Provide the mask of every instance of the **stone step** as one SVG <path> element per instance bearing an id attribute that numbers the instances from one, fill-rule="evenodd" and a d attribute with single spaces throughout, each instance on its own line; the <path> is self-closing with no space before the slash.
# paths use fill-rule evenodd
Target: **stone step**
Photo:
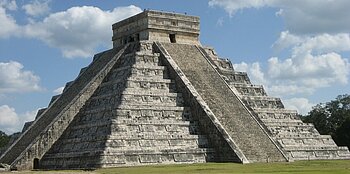
<path id="1" fill-rule="evenodd" d="M 305 136 L 314 135 L 319 135 L 319 134 L 315 128 L 305 129 L 286 128 L 278 129 L 270 128 L 268 127 L 269 132 L 271 133 L 273 137 L 287 137 L 302 136 L 300 137 L 307 135 Z"/>
<path id="2" fill-rule="evenodd" d="M 338 159 L 350 159 L 349 154 L 341 154 L 343 153 L 335 150 L 311 150 L 313 151 L 305 150 L 301 150 L 299 151 L 293 151 L 289 152 L 289 156 L 295 160 L 312 160 L 329 159 L 333 159 L 331 160 Z"/>
<path id="3" fill-rule="evenodd" d="M 182 126 L 183 127 L 188 127 L 191 125 L 196 124 L 194 123 L 190 123 L 189 121 L 175 120 L 157 120 L 159 121 L 153 120 L 137 120 L 133 119 L 127 120 L 120 120 L 116 119 L 118 120 L 107 120 L 103 121 L 97 120 L 94 122 L 89 122 L 85 124 L 81 124 L 74 127 L 73 130 L 75 129 L 79 129 L 95 127 L 112 126 L 124 127 L 128 126 L 147 126 L 145 125 L 152 126 L 165 126 L 168 128 L 166 129 L 171 129 L 170 127 Z M 141 131 L 141 127 L 140 128 Z"/>
<path id="4" fill-rule="evenodd" d="M 89 67 L 85 67 L 81 68 L 78 76 L 82 75 L 87 69 Z"/>
<path id="5" fill-rule="evenodd" d="M 297 114 L 297 111 L 295 110 L 291 110 L 279 108 L 254 108 L 254 111 L 259 114 L 264 114 L 262 113 L 269 114 Z"/>
<path id="6" fill-rule="evenodd" d="M 122 96 L 126 97 L 130 95 L 135 95 L 135 97 L 139 96 L 146 97 L 157 97 L 155 96 L 164 97 L 178 97 L 182 98 L 182 94 L 180 93 L 174 93 L 162 91 L 156 92 L 158 91 L 146 90 L 140 90 L 129 88 L 127 88 L 121 92 L 117 91 L 111 93 L 107 93 L 98 95 L 94 95 L 91 99 L 95 100 L 99 99 L 112 98 L 110 97 Z"/>
<path id="7" fill-rule="evenodd" d="M 119 91 L 123 91 L 127 89 L 128 88 L 133 88 L 137 90 L 147 90 L 163 92 L 174 92 L 175 87 L 174 83 L 170 80 L 166 79 L 154 79 L 153 82 L 150 78 L 146 79 L 142 79 L 138 78 L 138 79 L 131 78 L 127 80 L 125 79 L 118 79 L 107 82 L 104 82 L 98 89 L 95 93 L 95 97 L 97 95 L 109 93 L 113 92 L 115 93 Z"/>
<path id="8" fill-rule="evenodd" d="M 138 149 L 129 150 L 119 149 L 117 150 L 112 148 L 108 149 L 99 149 L 92 151 L 81 151 L 65 153 L 46 154 L 44 158 L 68 158 L 66 157 L 72 158 L 76 157 L 89 156 L 108 155 L 143 155 L 160 154 L 158 155 L 165 154 L 176 154 L 203 153 L 214 152 L 214 149 L 208 148 L 190 148 L 186 149 L 181 146 L 171 146 L 173 147 L 159 149 L 152 147 L 145 147 Z"/>
<path id="9" fill-rule="evenodd" d="M 161 150 L 164 149 L 168 149 L 174 147 L 183 147 L 183 149 L 194 148 L 208 148 L 208 141 L 205 139 L 198 140 L 196 139 L 142 139 L 128 139 L 127 137 L 123 140 L 108 140 L 88 142 L 73 142 L 68 139 L 64 140 L 61 145 L 60 143 L 59 149 L 52 149 L 54 153 L 60 152 L 64 153 L 71 152 L 76 152 L 90 150 L 96 150 L 100 148 L 104 148 L 106 150 L 110 149 L 109 152 L 115 152 L 135 150 L 140 149 L 152 149 L 152 148 Z"/>
<path id="10" fill-rule="evenodd" d="M 235 85 L 230 85 L 233 86 L 241 95 L 252 96 L 267 96 L 267 94 L 264 89 L 262 85 L 243 84 L 233 84 Z"/>
<path id="11" fill-rule="evenodd" d="M 284 149 L 286 151 L 294 152 L 303 151 L 319 151 L 317 150 L 322 151 L 326 150 L 329 151 L 335 151 L 335 153 L 338 149 L 338 147 L 336 146 L 315 146 L 315 145 L 313 146 L 309 145 L 311 146 L 307 146 L 303 145 L 305 146 L 285 146 Z"/>
<path id="12" fill-rule="evenodd" d="M 264 119 L 260 118 L 263 123 L 267 125 L 272 124 L 282 124 L 297 123 L 303 123 L 302 120 L 294 119 Z"/>
<path id="13" fill-rule="evenodd" d="M 328 137 L 320 136 L 316 138 L 280 138 L 277 140 L 283 147 L 300 146 L 333 146 L 337 147 L 336 143 L 333 140 L 330 136 Z"/>
<path id="14" fill-rule="evenodd" d="M 165 117 L 163 116 L 167 115 L 167 117 L 176 117 L 181 118 L 182 113 L 190 114 L 189 111 L 190 110 L 188 107 L 176 106 L 160 106 L 156 105 L 146 106 L 140 106 L 136 107 L 131 105 L 121 105 L 117 106 L 107 106 L 103 108 L 96 108 L 84 111 L 84 114 L 92 114 L 92 115 L 104 113 L 102 112 L 106 111 L 110 111 L 111 117 L 121 116 L 132 117 L 137 116 L 156 117 L 160 116 Z"/>
<path id="15" fill-rule="evenodd" d="M 133 88 L 152 89 L 158 89 L 169 90 L 169 88 L 174 88 L 173 85 L 174 85 L 172 81 L 168 79 L 164 79 L 160 77 L 159 78 L 145 77 L 129 77 L 128 79 L 125 78 L 111 79 L 108 81 L 104 82 L 100 85 L 100 89 L 101 87 L 110 88 L 114 90 L 120 89 L 121 90 L 127 87 L 129 88 Z"/>
<path id="16" fill-rule="evenodd" d="M 162 79 L 162 78 L 166 78 L 167 76 L 165 72 L 166 68 L 164 66 L 149 64 L 143 64 L 139 65 L 136 64 L 132 65 L 128 65 L 126 66 L 113 69 L 108 79 L 110 80 L 122 77 L 148 77 Z"/>
<path id="17" fill-rule="evenodd" d="M 134 81 L 139 82 L 139 81 L 148 82 L 159 82 L 168 83 L 172 83 L 173 81 L 169 79 L 165 79 L 162 77 L 158 78 L 154 77 L 142 76 L 138 76 L 140 77 L 131 77 L 126 80 L 130 81 Z"/>
<path id="18" fill-rule="evenodd" d="M 274 138 L 277 139 L 290 138 L 292 139 L 297 138 L 295 139 L 299 138 L 301 139 L 308 138 L 317 138 L 321 136 L 324 136 L 322 135 L 321 135 L 317 132 L 304 132 L 301 134 L 290 133 L 288 134 L 280 134 L 274 135 Z"/>
<path id="19" fill-rule="evenodd" d="M 154 79 L 152 80 L 151 78 L 147 79 L 143 79 L 137 78 L 139 79 L 135 79 L 131 78 L 133 79 L 128 79 L 127 83 L 127 87 L 132 88 L 138 89 L 156 90 L 162 90 L 171 92 L 175 91 L 175 85 L 173 81 L 166 79 Z"/>
<path id="20" fill-rule="evenodd" d="M 47 108 L 43 108 L 39 109 L 36 115 L 35 119 L 37 119 L 41 114 L 45 112 Z"/>
<path id="21" fill-rule="evenodd" d="M 137 151 L 124 153 L 105 153 L 97 151 L 93 152 L 86 152 L 73 154 L 71 153 L 62 154 L 50 155 L 45 156 L 45 162 L 41 165 L 45 168 L 52 168 L 50 169 L 59 168 L 86 168 L 107 167 L 130 166 L 140 165 L 159 164 L 165 164 L 188 163 L 196 163 L 210 161 L 214 156 L 214 150 L 210 149 L 197 149 L 181 150 L 176 149 L 172 150 L 152 151 L 146 151 L 142 150 L 138 153 Z M 103 159 L 97 163 L 94 159 Z"/>
<path id="22" fill-rule="evenodd" d="M 114 141 L 119 141 L 121 142 L 119 143 L 128 144 L 124 142 L 126 141 L 149 140 L 197 140 L 202 144 L 207 144 L 207 139 L 205 135 L 199 135 L 191 134 L 184 132 L 180 132 L 172 133 L 170 132 L 161 134 L 157 134 L 150 132 L 136 132 L 131 134 L 121 133 L 114 133 L 111 135 L 91 136 L 87 136 L 67 137 L 63 137 L 65 138 L 62 142 L 62 144 L 72 143 L 87 142 L 106 142 L 107 140 Z"/>
<path id="23" fill-rule="evenodd" d="M 121 105 L 129 105 L 134 107 L 137 108 L 142 106 L 146 106 L 151 107 L 156 104 L 156 105 L 161 106 L 166 106 L 170 107 L 177 106 L 183 106 L 183 100 L 181 97 L 171 96 L 146 96 L 136 95 L 134 96 L 128 95 L 122 97 L 122 101 L 120 102 L 118 101 L 117 103 Z"/>
<path id="24" fill-rule="evenodd" d="M 121 94 L 123 95 L 116 93 L 118 94 L 109 94 L 97 96 L 92 97 L 88 104 L 90 107 L 97 108 L 101 108 L 99 107 L 105 108 L 109 105 L 113 105 L 117 106 L 122 105 L 128 105 L 133 106 L 136 108 L 142 106 L 151 106 L 156 104 L 159 106 L 182 106 L 183 104 L 183 100 L 182 96 L 177 94 L 178 93 L 169 93 L 166 95 L 149 94 L 145 95 L 141 94 L 140 95 L 136 94 Z"/>
<path id="25" fill-rule="evenodd" d="M 249 106 L 254 109 L 257 108 L 278 108 L 283 109 L 284 107 L 284 106 L 281 100 L 278 98 L 266 96 L 242 96 L 242 98 L 241 99 Z"/>
<path id="26" fill-rule="evenodd" d="M 138 65 L 136 64 L 131 67 L 132 76 L 148 76 L 159 77 L 157 76 L 163 77 L 167 77 L 167 73 L 165 73 L 166 69 L 166 67 L 162 66 L 147 65 Z"/>
<path id="27" fill-rule="evenodd" d="M 64 88 L 63 91 L 64 92 L 68 89 L 70 85 L 72 85 L 74 81 L 70 81 L 66 83 Z"/>
<path id="28" fill-rule="evenodd" d="M 26 121 L 22 129 L 21 133 L 23 133 L 32 125 L 34 121 L 28 121 L 27 123 Z"/>
<path id="29" fill-rule="evenodd" d="M 237 72 L 235 71 L 230 74 L 226 74 L 224 75 L 224 79 L 230 84 L 234 85 L 235 84 L 251 84 L 250 80 L 246 72 Z"/>
<path id="30" fill-rule="evenodd" d="M 144 64 L 153 65 L 159 65 L 159 54 L 157 53 L 148 54 L 136 52 L 133 56 L 132 54 L 130 58 L 134 58 L 135 64 L 140 65 L 146 65 Z"/>
<path id="31" fill-rule="evenodd" d="M 61 96 L 61 94 L 56 95 L 52 96 L 51 100 L 50 101 L 48 106 L 49 106 Z"/>
<path id="32" fill-rule="evenodd" d="M 329 135 L 315 135 L 311 136 L 300 136 L 290 137 L 292 136 L 286 137 L 276 137 L 276 140 L 291 139 L 299 140 L 310 139 L 328 139 L 332 140 L 332 137 Z"/>
<path id="33" fill-rule="evenodd" d="M 273 122 L 265 123 L 266 126 L 271 127 L 275 127 L 273 128 L 280 127 L 294 127 L 305 128 L 303 127 L 308 128 L 313 127 L 315 126 L 311 123 L 303 123 L 302 121 L 300 122 Z"/>

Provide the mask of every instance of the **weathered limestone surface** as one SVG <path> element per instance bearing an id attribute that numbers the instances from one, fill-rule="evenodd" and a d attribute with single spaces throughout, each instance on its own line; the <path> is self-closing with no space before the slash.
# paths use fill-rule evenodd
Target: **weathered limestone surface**
<path id="1" fill-rule="evenodd" d="M 347 147 L 338 147 L 329 135 L 320 135 L 312 124 L 303 123 L 297 115 L 297 112 L 292 110 L 286 110 L 282 102 L 279 98 L 268 97 L 262 85 L 252 85 L 246 73 L 234 71 L 231 62 L 226 59 L 220 59 L 212 48 L 206 48 L 205 51 L 210 60 L 216 67 L 218 71 L 230 86 L 232 90 L 240 97 L 247 107 L 255 114 L 257 119 L 263 124 L 265 129 L 274 140 L 274 141 L 278 143 L 290 160 L 300 160 L 323 159 L 350 159 L 350 154 Z"/>
<path id="2" fill-rule="evenodd" d="M 232 92 L 230 88 L 226 83 L 210 64 L 195 45 L 176 44 L 162 43 L 165 49 L 176 63 L 213 112 L 217 119 L 223 126 L 233 140 L 249 161 L 250 162 L 282 161 L 286 161 L 286 160 L 281 152 L 278 148 L 258 124 L 253 117 L 240 101 L 236 95 Z"/>
<path id="3" fill-rule="evenodd" d="M 0 163 L 9 164 L 12 168 L 23 169 L 43 168 L 50 169 L 68 169 L 144 165 L 210 162 L 259 162 L 288 161 L 310 159 L 350 159 L 349 150 L 345 147 L 338 147 L 329 135 L 320 135 L 312 124 L 306 124 L 302 122 L 295 111 L 286 110 L 280 99 L 268 96 L 262 85 L 252 85 L 246 72 L 236 72 L 228 59 L 219 59 L 213 48 L 202 48 L 199 41 L 199 17 L 180 14 L 147 10 L 113 25 L 113 49 L 95 55 L 91 64 L 87 67 L 82 68 L 77 78 L 67 83 L 61 95 L 53 96 L 48 106 L 39 111 L 34 121 L 26 123 L 19 138 L 0 156 Z"/>
<path id="4" fill-rule="evenodd" d="M 97 55 L 99 58 L 90 65 L 86 72 L 79 76 L 69 88 L 69 89 L 53 102 L 27 129 L 9 148 L 0 158 L 0 162 L 3 163 L 9 164 L 19 169 L 29 169 L 33 168 L 33 162 L 35 158 L 40 159 L 53 144 L 57 140 L 79 111 L 81 108 L 90 97 L 122 54 L 127 46 L 126 44 L 125 48 L 110 50 Z"/>
<path id="5" fill-rule="evenodd" d="M 190 163 L 211 161 L 216 152 L 210 147 L 206 136 L 201 134 L 198 127 L 198 121 L 192 117 L 191 110 L 183 102 L 182 94 L 177 92 L 175 83 L 168 77 L 167 68 L 160 64 L 158 53 L 153 53 L 152 42 L 140 42 L 139 49 L 137 44 L 131 52 L 123 56 L 106 77 L 63 134 L 43 157 L 40 161 L 41 168 L 87 168 L 144 165 L 149 164 Z"/>
<path id="6" fill-rule="evenodd" d="M 114 47 L 118 47 L 127 43 L 137 41 L 149 40 L 154 41 L 183 43 L 190 44 L 199 44 L 199 17 L 186 15 L 177 13 L 170 13 L 157 11 L 147 10 L 144 12 L 114 24 L 113 25 L 113 35 L 112 39 Z"/>

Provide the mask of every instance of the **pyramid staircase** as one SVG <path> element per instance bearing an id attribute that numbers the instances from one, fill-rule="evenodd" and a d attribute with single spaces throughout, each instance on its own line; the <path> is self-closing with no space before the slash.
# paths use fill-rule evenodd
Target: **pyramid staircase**
<path id="1" fill-rule="evenodd" d="M 232 64 L 228 59 L 222 59 L 218 57 L 214 49 L 206 46 L 203 50 L 208 58 L 217 69 L 218 71 L 234 91 L 262 124 L 271 137 L 275 140 L 285 153 L 289 160 L 304 160 L 327 159 L 350 159 L 350 154 L 347 147 L 338 147 L 330 135 L 320 135 L 312 123 L 303 123 L 296 111 L 285 109 L 281 99 L 268 96 L 262 85 L 256 85 L 252 84 L 247 74 L 248 73 L 234 71 Z"/>
<path id="2" fill-rule="evenodd" d="M 54 127 L 46 128 L 47 138 L 40 137 L 38 141 L 49 146 L 44 152 L 34 153 L 43 150 L 30 143 L 26 151 L 12 163 L 20 169 L 28 167 L 34 161 L 38 160 L 38 168 L 53 169 L 91 168 L 156 164 L 187 163 L 195 163 L 213 161 L 216 150 L 210 147 L 207 137 L 201 134 L 198 124 L 198 119 L 193 118 L 189 107 L 185 106 L 181 93 L 177 92 L 176 86 L 168 75 L 166 66 L 161 66 L 158 53 L 153 53 L 152 42 L 140 42 L 129 45 L 119 52 L 119 57 L 111 69 L 102 76 L 101 81 L 95 88 L 91 95 L 76 113 L 71 115 L 70 121 L 66 128 L 58 129 L 63 131 L 59 137 L 52 134 L 55 132 Z M 81 78 L 86 78 L 86 73 L 101 57 L 95 56 L 94 60 L 90 66 L 82 69 L 76 81 L 68 82 L 62 94 L 53 97 L 48 107 L 39 111 L 35 121 L 26 123 L 23 134 L 32 131 L 40 120 L 45 118 L 50 110 L 57 109 L 53 106 L 62 99 L 62 95 L 72 92 L 72 86 Z M 55 119 L 52 124 L 63 124 L 63 120 Z M 9 151 L 7 155 L 15 152 Z M 53 137 L 58 137 L 55 141 Z M 19 144 L 14 143 L 14 147 Z"/>
<path id="3" fill-rule="evenodd" d="M 194 163 L 210 161 L 214 154 L 214 150 L 210 148 L 206 136 L 200 134 L 197 121 L 192 118 L 190 109 L 183 104 L 182 94 L 177 92 L 175 84 L 168 76 L 166 67 L 160 65 L 159 54 L 152 52 L 152 43 L 140 42 L 140 46 L 133 51 L 123 56 L 107 76 L 59 139 L 42 158 L 41 168 L 85 168 L 126 166 L 167 163 Z"/>
<path id="4" fill-rule="evenodd" d="M 77 78 L 66 84 L 62 94 L 53 96 L 47 108 L 39 110 L 34 121 L 26 123 L 20 136 L 0 157 L 0 163 L 8 164 L 17 169 L 66 169 L 112 167 L 157 164 L 172 164 L 213 162 L 237 162 L 241 163 L 264 162 L 278 162 L 298 160 L 325 159 L 350 159 L 350 153 L 346 147 L 338 147 L 329 135 L 320 135 L 312 124 L 303 123 L 294 111 L 286 110 L 279 98 L 269 97 L 261 85 L 252 85 L 246 73 L 234 71 L 230 61 L 219 58 L 213 49 L 202 47 L 199 41 L 199 17 L 159 11 L 146 10 L 138 14 L 113 25 L 113 48 L 95 55 L 91 64 L 81 70 Z"/>

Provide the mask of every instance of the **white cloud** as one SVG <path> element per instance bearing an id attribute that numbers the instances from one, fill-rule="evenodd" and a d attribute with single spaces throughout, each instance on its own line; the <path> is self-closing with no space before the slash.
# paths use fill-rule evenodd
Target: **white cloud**
<path id="1" fill-rule="evenodd" d="M 350 51 L 350 37 L 348 33 L 339 33 L 337 34 L 321 34 L 311 37 L 306 37 L 300 38 L 301 42 L 297 44 L 293 51 L 296 55 L 305 53 L 312 52 L 319 54 L 330 52 Z"/>
<path id="2" fill-rule="evenodd" d="M 13 36 L 32 38 L 40 40 L 52 47 L 60 49 L 64 57 L 70 58 L 79 57 L 90 57 L 95 53 L 95 49 L 99 47 L 110 47 L 112 44 L 111 40 L 112 34 L 111 25 L 114 23 L 136 14 L 142 12 L 140 8 L 133 5 L 122 7 L 117 7 L 110 11 L 109 10 L 105 11 L 97 7 L 87 6 L 69 8 L 65 11 L 58 12 L 50 14 L 41 21 L 35 21 L 34 19 L 30 19 L 28 24 L 22 25 L 18 25 L 15 19 L 6 11 L 11 9 L 13 10 L 17 8 L 15 1 L 0 0 L 0 38 L 7 38 Z M 22 7 L 28 15 L 34 16 L 43 15 L 47 13 L 49 9 L 48 5 L 49 1 L 39 0 L 34 0 Z"/>
<path id="3" fill-rule="evenodd" d="M 289 31 L 282 31 L 278 39 L 272 46 L 277 52 L 282 51 L 284 49 L 286 49 L 296 45 L 302 43 L 302 38 L 300 37 L 289 33 Z"/>
<path id="4" fill-rule="evenodd" d="M 247 71 L 253 81 L 259 84 L 264 84 L 270 94 L 280 96 L 302 94 L 313 94 L 317 89 L 338 84 L 346 85 L 348 82 L 350 71 L 350 63 L 348 59 L 343 57 L 339 52 L 350 50 L 350 37 L 348 33 L 330 34 L 320 34 L 313 36 L 300 36 L 292 34 L 287 31 L 283 31 L 277 41 L 273 44 L 273 48 L 280 51 L 287 48 L 291 49 L 291 55 L 285 59 L 274 57 L 269 58 L 267 62 L 267 67 L 262 67 L 258 65 L 262 64 L 257 62 L 251 64 L 243 63 L 235 64 L 235 68 L 238 70 Z"/>
<path id="5" fill-rule="evenodd" d="M 311 112 L 312 107 L 316 105 L 317 104 L 310 103 L 308 99 L 304 98 L 290 98 L 292 99 L 287 99 L 283 100 L 284 104 L 287 109 L 297 110 L 299 114 L 306 115 L 310 110 Z"/>
<path id="6" fill-rule="evenodd" d="M 94 53 L 94 49 L 99 46 L 107 46 L 111 45 L 111 38 L 112 34 L 111 25 L 116 22 L 126 18 L 142 11 L 140 8 L 132 5 L 125 7 L 120 7 L 116 8 L 111 11 L 104 11 L 96 7 L 87 6 L 77 7 L 73 7 L 65 11 L 55 13 L 51 14 L 42 21 L 38 22 L 34 22 L 25 26 L 25 30 L 24 32 L 26 36 L 39 39 L 51 46 L 60 49 L 65 57 L 71 58 L 74 57 L 90 57 Z"/>
<path id="7" fill-rule="evenodd" d="M 258 8 L 266 6 L 269 3 L 265 0 L 210 0 L 209 2 L 209 6 L 218 6 L 224 8 L 230 15 L 230 16 L 234 15 L 235 12 L 241 9 L 248 8 Z"/>
<path id="8" fill-rule="evenodd" d="M 3 105 L 1 106 L 0 107 L 0 129 L 8 134 L 12 134 L 12 133 L 21 131 L 25 122 L 32 121 L 34 120 L 37 112 L 37 110 L 31 111 L 26 112 L 22 114 L 17 114 L 14 108 L 11 107 L 7 105 Z"/>
<path id="9" fill-rule="evenodd" d="M 7 105 L 3 105 L 1 106 L 0 107 L 0 126 L 12 126 L 17 124 L 19 120 L 19 119 L 16 113 L 14 108 L 12 108 Z"/>
<path id="10" fill-rule="evenodd" d="M 350 32 L 350 18 L 348 12 L 350 8 L 350 1 L 346 0 L 326 0 L 322 1 L 316 0 L 282 0 L 284 1 L 276 0 L 209 0 L 209 6 L 217 6 L 222 8 L 230 14 L 230 16 L 234 15 L 237 11 L 249 8 L 258 8 L 267 7 L 276 8 L 277 16 L 281 16 L 285 21 L 287 29 L 293 33 L 305 34 L 328 33 Z"/>
<path id="11" fill-rule="evenodd" d="M 307 54 L 303 57 L 294 57 L 282 60 L 276 57 L 270 58 L 268 61 L 268 66 L 262 68 L 258 62 L 250 64 L 243 62 L 239 64 L 234 64 L 235 69 L 238 71 L 244 71 L 248 73 L 253 83 L 258 84 L 263 84 L 270 95 L 277 96 L 284 96 L 300 94 L 311 94 L 316 90 L 320 88 L 327 87 L 338 84 L 347 84 L 350 71 L 350 64 L 347 59 L 336 53 L 333 52 L 320 55 L 315 55 Z"/>
<path id="12" fill-rule="evenodd" d="M 39 84 L 40 78 L 30 71 L 23 70 L 23 65 L 18 62 L 12 61 L 8 62 L 0 62 L 0 93 L 24 92 L 38 91 L 42 89 Z"/>
<path id="13" fill-rule="evenodd" d="M 6 9 L 10 10 L 14 11 L 12 10 L 17 10 L 17 5 L 15 0 L 0 0 L 0 7 L 2 7 Z"/>
<path id="14" fill-rule="evenodd" d="M 24 9 L 26 14 L 34 17 L 44 15 L 49 13 L 50 9 L 49 5 L 50 1 L 51 0 L 34 0 L 29 3 L 22 6 L 22 9 Z"/>
<path id="15" fill-rule="evenodd" d="M 221 16 L 217 21 L 216 26 L 220 26 L 219 27 L 223 26 L 224 22 L 223 18 Z"/>
<path id="16" fill-rule="evenodd" d="M 10 15 L 7 12 L 7 10 L 15 10 L 17 7 L 15 1 L 8 2 L 6 1 L 0 1 L 0 38 L 7 38 L 11 36 L 13 36 L 17 34 L 18 26 L 16 23 L 15 19 Z"/>
<path id="17" fill-rule="evenodd" d="M 64 88 L 65 87 L 60 87 L 56 89 L 52 92 L 56 95 L 61 94 L 63 92 Z"/>

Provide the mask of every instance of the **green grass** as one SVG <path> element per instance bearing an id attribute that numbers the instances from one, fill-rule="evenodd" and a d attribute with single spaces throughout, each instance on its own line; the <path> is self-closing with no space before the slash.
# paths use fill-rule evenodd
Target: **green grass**
<path id="1" fill-rule="evenodd" d="M 81 173 L 82 174 L 181 174 L 185 173 L 194 174 L 240 174 L 238 173 L 251 174 L 261 173 L 264 174 L 287 174 L 291 173 L 302 174 L 350 174 L 350 160 L 334 160 L 330 161 L 300 161 L 289 163 L 263 163 L 245 164 L 245 165 L 234 163 L 215 163 L 193 164 L 171 165 L 159 165 L 149 166 L 129 167 L 113 168 L 99 169 L 92 171 L 25 171 L 15 172 L 21 174 L 43 174 L 47 173 L 62 174 L 71 174 L 69 173 L 77 174 Z"/>
<path id="2" fill-rule="evenodd" d="M 333 173 L 341 174 L 350 173 L 350 160 L 336 160 L 331 161 L 301 161 L 290 163 L 265 163 L 245 164 L 245 165 L 233 163 L 210 163 L 202 164 L 180 165 L 170 165 L 148 166 L 141 167 L 119 168 L 101 169 L 94 171 L 101 174 L 121 174 L 125 173 L 132 174 L 138 174 L 142 173 L 147 174 L 179 174 L 183 173 L 200 174 L 206 173 L 211 174 L 218 174 L 241 173 L 247 174 L 254 173 L 262 173 L 271 174 L 269 173 L 277 174 L 284 173 L 311 174 L 322 173 L 326 174 Z"/>

